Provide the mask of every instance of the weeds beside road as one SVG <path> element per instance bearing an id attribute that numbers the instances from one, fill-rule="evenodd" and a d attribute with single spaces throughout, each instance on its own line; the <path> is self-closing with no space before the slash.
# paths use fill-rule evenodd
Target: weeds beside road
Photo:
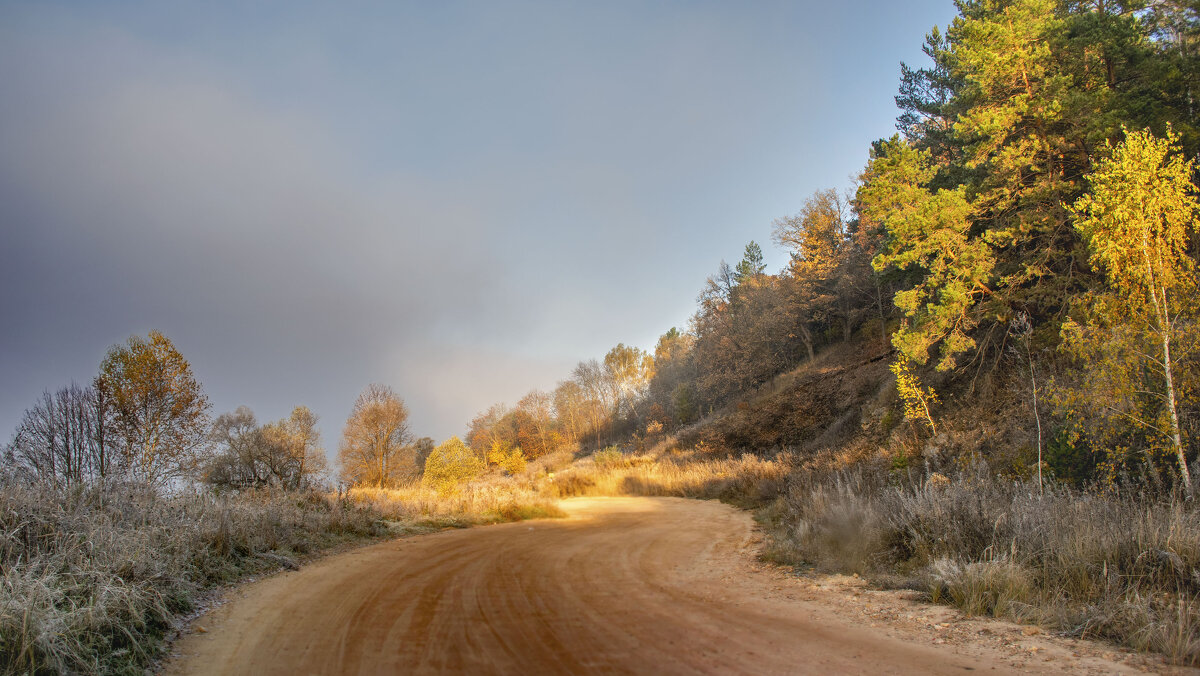
<path id="1" fill-rule="evenodd" d="M 249 575 L 296 565 L 296 560 L 344 544 L 408 532 L 557 515 L 553 502 L 530 494 L 470 489 L 449 497 L 418 490 L 399 491 L 353 490 L 341 496 L 316 492 L 256 491 L 222 495 L 201 491 L 165 497 L 145 489 L 131 486 L 61 490 L 10 483 L 0 487 L 0 673 L 139 673 L 160 654 L 164 637 L 176 618 L 189 610 L 203 591 Z"/>

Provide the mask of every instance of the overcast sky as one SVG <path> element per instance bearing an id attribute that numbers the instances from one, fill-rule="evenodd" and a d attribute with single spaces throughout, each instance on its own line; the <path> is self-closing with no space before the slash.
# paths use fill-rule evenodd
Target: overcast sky
<path id="1" fill-rule="evenodd" d="M 44 390 L 92 379 L 108 346 L 158 328 L 184 353 L 219 413 L 246 403 L 265 421 L 305 403 L 320 416 L 326 447 L 334 449 L 355 396 L 370 382 L 388 383 L 410 404 L 413 432 L 442 439 L 463 432 L 474 413 L 497 401 L 513 402 L 532 388 L 552 388 L 579 360 L 600 356 L 618 342 L 650 348 L 663 330 L 685 325 L 706 277 L 753 239 L 763 244 L 772 270 L 787 257 L 769 241 L 773 219 L 795 213 L 814 190 L 846 186 L 865 162 L 870 141 L 893 134 L 900 61 L 923 65 L 923 34 L 953 17 L 952 0 L 887 2 L 683 2 L 162 3 L 148 2 L 0 3 L 0 442 L 7 441 L 25 408 Z"/>

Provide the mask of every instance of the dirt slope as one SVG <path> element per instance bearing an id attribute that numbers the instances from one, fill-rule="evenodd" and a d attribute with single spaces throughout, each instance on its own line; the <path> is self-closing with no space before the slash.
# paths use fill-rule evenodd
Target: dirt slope
<path id="1" fill-rule="evenodd" d="M 1012 652 L 974 643 L 932 643 L 860 623 L 841 603 L 789 591 L 795 580 L 753 561 L 756 541 L 749 515 L 719 503 L 665 498 L 597 498 L 564 501 L 572 518 L 499 525 L 392 541 L 340 555 L 240 588 L 232 600 L 195 622 L 196 632 L 179 641 L 168 674 L 583 673 L 881 673 L 960 674 L 967 671 L 1080 673 L 1088 664 L 1079 661 L 1014 659 Z M 1086 670 L 1110 674 L 1129 667 L 1106 661 Z"/>

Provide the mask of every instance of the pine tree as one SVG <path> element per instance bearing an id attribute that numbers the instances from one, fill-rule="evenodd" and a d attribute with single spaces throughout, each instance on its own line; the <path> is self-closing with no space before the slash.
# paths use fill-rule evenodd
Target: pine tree
<path id="1" fill-rule="evenodd" d="M 911 288 L 896 293 L 895 305 L 905 313 L 905 322 L 893 336 L 893 344 L 906 360 L 925 365 L 932 347 L 939 346 L 938 371 L 954 369 L 958 355 L 976 346 L 970 332 L 979 322 L 978 298 L 991 292 L 988 285 L 994 264 L 991 250 L 982 240 L 969 238 L 971 208 L 962 189 L 929 191 L 924 186 L 935 176 L 928 151 L 918 151 L 897 137 L 883 143 L 868 167 L 867 177 L 858 194 L 858 206 L 864 217 L 882 224 L 886 231 L 886 248 L 872 261 L 876 271 L 890 267 L 918 270 L 921 276 Z"/>

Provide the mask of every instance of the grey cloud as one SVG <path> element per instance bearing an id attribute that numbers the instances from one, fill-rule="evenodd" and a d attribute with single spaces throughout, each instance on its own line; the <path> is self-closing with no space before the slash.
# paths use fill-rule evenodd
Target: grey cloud
<path id="1" fill-rule="evenodd" d="M 418 434 L 458 434 L 475 411 L 564 377 L 575 360 L 597 356 L 618 341 L 650 346 L 658 332 L 686 320 L 696 292 L 721 258 L 735 258 L 748 238 L 767 239 L 772 218 L 794 211 L 812 190 L 837 184 L 864 159 L 868 141 L 890 132 L 890 99 L 898 58 L 890 51 L 865 75 L 847 55 L 896 32 L 895 20 L 917 14 L 915 6 L 889 7 L 855 23 L 856 36 L 834 43 L 825 24 L 855 10 L 825 3 L 769 3 L 752 8 L 716 3 L 671 4 L 452 3 L 358 6 L 298 3 L 233 10 L 218 3 L 36 4 L 0 7 L 0 353 L 0 440 L 40 390 L 91 377 L 107 345 L 156 327 L 177 341 L 221 411 L 244 403 L 270 419 L 303 402 L 321 414 L 327 443 L 333 446 L 354 397 L 368 381 L 386 381 L 410 401 Z M 915 32 L 895 39 L 916 53 L 931 20 L 920 15 Z M 943 5 L 945 1 L 919 3 L 927 16 Z"/>

